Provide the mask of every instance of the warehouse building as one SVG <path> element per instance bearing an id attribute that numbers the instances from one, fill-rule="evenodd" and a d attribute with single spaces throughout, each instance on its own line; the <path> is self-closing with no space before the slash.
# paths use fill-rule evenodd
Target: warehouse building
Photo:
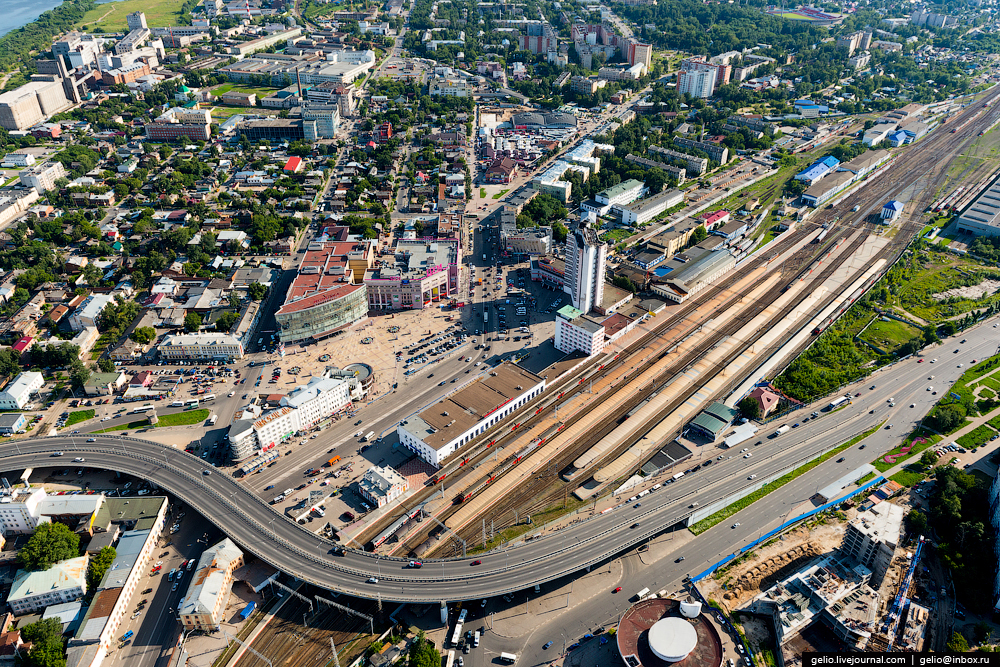
<path id="1" fill-rule="evenodd" d="M 654 196 L 625 205 L 616 207 L 621 211 L 622 224 L 635 226 L 642 225 L 652 220 L 665 211 L 684 202 L 683 191 L 672 189 L 665 190 Z"/>
<path id="2" fill-rule="evenodd" d="M 958 231 L 981 236 L 1000 236 L 1000 180 L 995 181 L 974 200 L 958 218 Z"/>

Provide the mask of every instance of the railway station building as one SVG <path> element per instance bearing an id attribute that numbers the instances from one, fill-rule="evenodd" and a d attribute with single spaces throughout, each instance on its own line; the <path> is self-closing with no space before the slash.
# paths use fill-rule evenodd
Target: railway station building
<path id="1" fill-rule="evenodd" d="M 689 425 L 690 429 L 710 438 L 714 442 L 727 430 L 739 413 L 736 409 L 731 408 L 719 402 L 713 402 L 710 406 L 695 418 Z"/>
<path id="2" fill-rule="evenodd" d="M 506 363 L 493 369 L 485 376 L 445 397 L 430 407 L 400 422 L 397 428 L 400 443 L 421 458 L 437 468 L 474 438 L 484 433 L 509 415 L 541 394 L 545 387 L 545 379 L 515 365 Z"/>

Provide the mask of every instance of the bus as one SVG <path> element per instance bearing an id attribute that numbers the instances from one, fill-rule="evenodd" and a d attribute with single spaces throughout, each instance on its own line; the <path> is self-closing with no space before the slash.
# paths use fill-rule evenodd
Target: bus
<path id="1" fill-rule="evenodd" d="M 203 402 L 211 401 L 215 400 L 216 396 L 214 393 L 209 393 L 200 400 L 205 401 Z"/>
<path id="2" fill-rule="evenodd" d="M 209 422 L 210 425 L 215 425 L 219 417 L 215 414 L 213 414 L 210 419 Z"/>
<path id="3" fill-rule="evenodd" d="M 185 410 L 190 410 L 195 409 L 199 407 L 199 402 L 197 399 L 193 399 L 186 402 L 185 406 Z"/>
<path id="4" fill-rule="evenodd" d="M 375 436 L 375 432 L 374 431 L 370 431 L 363 437 L 362 441 L 367 442 L 371 441 L 374 437 Z"/>
<path id="5" fill-rule="evenodd" d="M 154 405 L 144 405 L 143 406 L 136 408 L 132 411 L 132 414 L 142 414 L 154 410 Z"/>
<path id="6" fill-rule="evenodd" d="M 446 667 L 454 667 L 455 661 L 455 651 L 450 649 L 447 655 Z"/>
<path id="7" fill-rule="evenodd" d="M 501 663 L 506 664 L 516 664 L 517 656 L 518 655 L 504 652 L 501 652 L 499 659 Z"/>

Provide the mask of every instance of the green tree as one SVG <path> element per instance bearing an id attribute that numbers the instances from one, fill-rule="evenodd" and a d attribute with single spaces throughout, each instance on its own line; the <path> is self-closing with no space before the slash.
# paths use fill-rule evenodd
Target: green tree
<path id="1" fill-rule="evenodd" d="M 267 287 L 257 282 L 249 284 L 248 290 L 248 294 L 251 299 L 255 301 L 262 301 L 265 297 L 267 293 Z"/>
<path id="2" fill-rule="evenodd" d="M 107 546 L 102 548 L 99 553 L 90 560 L 86 576 L 88 592 L 92 595 L 100 584 L 105 574 L 115 560 L 117 553 L 114 547 Z"/>
<path id="3" fill-rule="evenodd" d="M 955 631 L 952 635 L 951 639 L 947 642 L 946 646 L 949 651 L 961 653 L 969 652 L 970 648 L 967 640 L 961 632 Z"/>
<path id="4" fill-rule="evenodd" d="M 48 569 L 55 562 L 79 556 L 79 535 L 71 531 L 66 525 L 58 523 L 46 523 L 39 526 L 18 553 L 18 562 L 25 569 L 31 571 Z"/>
<path id="5" fill-rule="evenodd" d="M 202 318 L 197 312 L 189 312 L 184 319 L 184 326 L 186 331 L 191 332 L 197 332 L 200 328 L 202 324 Z"/>
<path id="6" fill-rule="evenodd" d="M 744 417 L 753 420 L 758 420 L 761 416 L 761 411 L 759 402 L 751 397 L 747 396 L 740 401 L 737 406 Z"/>
<path id="7" fill-rule="evenodd" d="M 90 370 L 78 357 L 73 359 L 72 363 L 70 365 L 70 378 L 73 385 L 78 388 L 82 388 L 89 381 L 91 374 Z"/>
<path id="8" fill-rule="evenodd" d="M 919 465 L 925 468 L 929 468 L 933 466 L 937 461 L 938 457 L 934 450 L 930 449 L 924 452 L 921 456 L 919 461 Z"/>
<path id="9" fill-rule="evenodd" d="M 441 654 L 434 648 L 433 644 L 426 639 L 422 630 L 415 641 L 411 644 L 409 654 L 409 659 L 408 663 L 409 667 L 439 667 L 442 661 Z"/>
<path id="10" fill-rule="evenodd" d="M 948 433 L 958 428 L 966 422 L 966 413 L 964 407 L 959 404 L 949 404 L 937 408 L 932 415 L 927 418 L 927 424 L 932 428 L 943 433 Z"/>
<path id="11" fill-rule="evenodd" d="M 114 362 L 110 358 L 106 357 L 102 357 L 98 362 L 98 367 L 102 373 L 110 373 L 115 372 L 116 368 Z"/>
<path id="12" fill-rule="evenodd" d="M 19 356 L 11 348 L 6 348 L 0 351 L 0 375 L 8 377 L 14 376 L 21 372 Z"/>
<path id="13" fill-rule="evenodd" d="M 703 225 L 699 225 L 692 232 L 690 244 L 692 245 L 696 245 L 701 242 L 707 238 L 708 233 Z"/>
<path id="14" fill-rule="evenodd" d="M 21 629 L 21 636 L 23 640 L 32 643 L 32 647 L 29 651 L 26 658 L 21 657 L 21 665 L 28 667 L 65 667 L 66 663 L 62 637 L 62 624 L 57 618 L 49 618 L 27 625 Z"/>
<path id="15" fill-rule="evenodd" d="M 920 534 L 926 533 L 928 528 L 928 524 L 926 515 L 918 510 L 914 509 L 906 515 L 906 521 L 909 528 L 913 533 Z"/>
<path id="16" fill-rule="evenodd" d="M 565 243 L 569 231 L 567 226 L 559 221 L 555 221 L 552 226 L 553 236 L 553 240 L 558 243 Z"/>
<path id="17" fill-rule="evenodd" d="M 147 327 L 136 327 L 129 336 L 130 339 L 141 345 L 145 345 L 150 343 L 155 338 L 156 334 L 154 327 L 145 326 Z"/>
<path id="18" fill-rule="evenodd" d="M 218 331 L 225 332 L 229 332 L 237 322 L 239 319 L 239 315 L 232 311 L 226 311 L 219 316 L 216 322 L 216 327 Z"/>

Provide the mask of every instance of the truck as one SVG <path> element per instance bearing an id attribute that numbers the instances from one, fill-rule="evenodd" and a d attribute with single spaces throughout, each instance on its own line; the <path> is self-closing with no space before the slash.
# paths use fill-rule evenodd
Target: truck
<path id="1" fill-rule="evenodd" d="M 375 436 L 375 432 L 373 431 L 369 431 L 362 439 L 363 442 L 367 442 L 371 441 L 374 437 Z"/>
<path id="2" fill-rule="evenodd" d="M 650 590 L 648 587 L 645 587 L 638 591 L 637 596 L 638 599 L 641 600 L 647 595 L 649 594 Z"/>
<path id="3" fill-rule="evenodd" d="M 678 480 L 683 477 L 685 473 L 684 472 L 680 472 L 675 474 L 670 479 L 674 481 Z"/>
<path id="4" fill-rule="evenodd" d="M 215 425 L 219 417 L 215 414 L 213 414 L 210 419 L 209 421 L 209 425 Z"/>
<path id="5" fill-rule="evenodd" d="M 777 437 L 789 431 L 791 427 L 786 424 L 780 427 L 774 432 L 773 437 Z"/>
<path id="6" fill-rule="evenodd" d="M 331 467 L 337 462 L 341 460 L 341 457 L 338 455 L 328 460 L 327 465 L 327 467 Z"/>

